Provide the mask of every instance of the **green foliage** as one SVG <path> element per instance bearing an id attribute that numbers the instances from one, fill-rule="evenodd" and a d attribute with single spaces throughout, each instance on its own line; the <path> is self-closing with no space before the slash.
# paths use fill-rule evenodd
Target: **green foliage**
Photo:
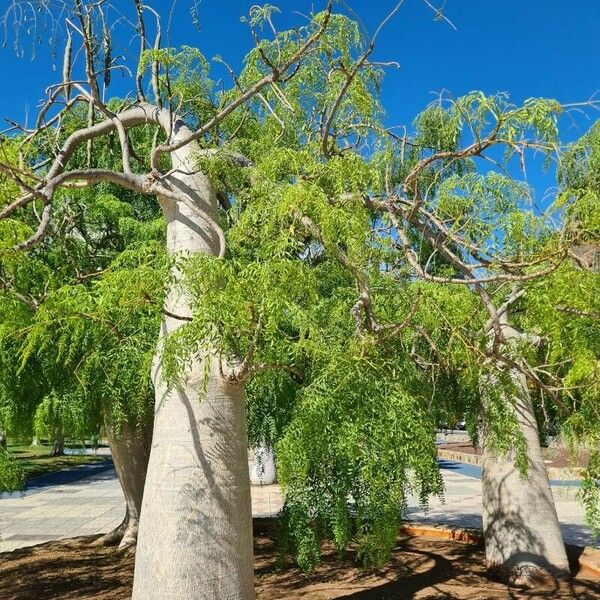
<path id="1" fill-rule="evenodd" d="M 442 493 L 433 437 L 435 422 L 467 414 L 472 435 L 486 421 L 498 454 L 516 451 L 517 467 L 526 472 L 525 447 L 510 399 L 517 391 L 511 375 L 487 359 L 486 311 L 471 287 L 416 280 L 384 218 L 372 212 L 362 198 L 383 196 L 432 152 L 457 150 L 460 144 L 475 144 L 494 132 L 509 147 L 522 146 L 531 131 L 544 153 L 556 150 L 556 117 L 561 107 L 547 100 L 531 100 L 516 108 L 503 96 L 487 97 L 479 93 L 428 108 L 415 122 L 415 132 L 404 155 L 397 156 L 376 123 L 380 115 L 374 73 L 364 74 L 362 93 L 372 96 L 372 102 L 356 103 L 362 118 L 370 118 L 372 151 L 346 147 L 351 137 L 337 136 L 326 161 L 314 121 L 315 106 L 331 106 L 340 90 L 336 77 L 322 78 L 325 64 L 334 57 L 351 65 L 364 47 L 351 26 L 340 35 L 344 41 L 339 49 L 313 53 L 309 68 L 267 98 L 279 119 L 258 105 L 237 132 L 236 141 L 214 156 L 202 158 L 202 165 L 220 191 L 233 199 L 228 216 L 226 261 L 200 255 L 181 263 L 185 288 L 194 300 L 194 318 L 166 341 L 164 364 L 172 381 L 182 374 L 191 357 L 210 352 L 213 361 L 260 366 L 247 388 L 251 442 L 275 445 L 285 496 L 285 539 L 303 567 L 310 568 L 318 562 L 320 540 L 331 537 L 341 552 L 353 540 L 365 564 L 382 564 L 393 546 L 407 493 L 415 492 L 425 504 L 429 495 Z M 554 227 L 531 207 L 529 186 L 508 176 L 504 168 L 479 170 L 473 158 L 442 160 L 425 169 L 417 184 L 424 209 L 439 219 L 463 247 L 477 246 L 487 258 L 486 274 L 493 274 L 501 260 L 540 260 L 557 245 Z M 389 334 L 379 336 L 356 328 L 357 286 L 368 285 L 374 314 Z M 249 85 L 267 72 L 263 54 L 256 52 L 248 63 L 244 84 Z M 240 149 L 254 162 L 242 171 L 225 158 L 228 151 Z M 433 267 L 438 276 L 464 277 L 439 255 Z M 262 47 L 274 57 L 296 41 L 282 38 Z M 337 130 L 351 132 L 353 116 L 342 111 L 335 115 Z M 411 230 L 416 251 L 427 252 L 427 242 L 417 230 Z M 489 293 L 501 304 L 504 293 L 490 284 Z M 486 378 L 495 382 L 486 393 L 481 387 Z M 525 346 L 512 352 L 533 353 Z M 335 27 L 349 27 L 342 19 Z"/>
<path id="2" fill-rule="evenodd" d="M 410 378 L 416 376 L 396 361 L 381 362 L 374 356 L 354 356 L 332 355 L 330 362 L 302 391 L 293 417 L 277 447 L 279 478 L 286 495 L 287 517 L 293 525 L 292 535 L 297 546 L 299 564 L 304 568 L 312 568 L 318 557 L 318 545 L 321 537 L 331 535 L 340 551 L 354 538 L 358 541 L 360 555 L 365 564 L 380 565 L 386 560 L 395 544 L 402 509 L 409 491 L 415 491 L 424 503 L 431 493 L 441 494 L 442 487 L 437 465 L 433 431 L 435 424 L 428 413 L 426 400 L 410 387 Z"/>
<path id="3" fill-rule="evenodd" d="M 108 184 L 102 184 L 93 188 L 63 189 L 55 196 L 52 226 L 42 243 L 26 255 L 11 249 L 13 245 L 31 233 L 29 212 L 18 213 L 13 220 L 0 223 L 0 405 L 0 422 L 13 435 L 24 437 L 34 433 L 54 439 L 63 435 L 80 439 L 99 432 L 99 427 L 109 423 L 117 429 L 125 421 L 133 425 L 150 416 L 153 404 L 153 393 L 149 375 L 160 315 L 164 282 L 168 268 L 164 250 L 164 224 L 155 201 Z M 103 166 L 119 168 L 120 158 L 110 138 L 94 141 L 94 160 Z M 62 138 L 83 125 L 87 116 L 76 109 L 64 116 Z M 58 142 L 50 131 L 24 150 L 31 160 L 49 144 Z M 150 148 L 153 132 L 141 126 L 132 133 L 132 143 Z M 84 165 L 85 153 L 79 152 L 71 159 L 75 164 Z"/>
<path id="4" fill-rule="evenodd" d="M 596 543 L 600 535 L 600 453 L 598 450 L 598 445 L 592 451 L 588 464 L 582 475 L 581 486 L 578 495 L 585 509 L 586 521 L 591 532 L 592 543 Z"/>
<path id="5" fill-rule="evenodd" d="M 60 396 L 53 392 L 45 397 L 37 407 L 34 418 L 34 435 L 40 438 L 53 440 L 64 440 L 64 430 L 68 431 L 71 437 L 83 440 L 97 431 L 98 425 L 94 426 L 94 420 L 84 413 L 86 408 L 79 395 L 72 393 L 62 393 Z"/>
<path id="6" fill-rule="evenodd" d="M 591 127 L 590 131 L 579 140 L 571 145 L 564 154 L 558 174 L 562 188 L 557 200 L 557 209 L 564 209 L 568 230 L 584 242 L 597 243 L 600 235 L 600 173 L 600 120 Z"/>
<path id="7" fill-rule="evenodd" d="M 18 463 L 10 453 L 0 447 L 0 493 L 17 491 L 23 489 L 25 482 L 25 476 L 23 471 Z"/>
<path id="8" fill-rule="evenodd" d="M 183 46 L 179 49 L 175 48 L 147 49 L 143 52 L 140 59 L 140 68 L 142 73 L 151 69 L 153 64 L 157 64 L 159 68 L 159 81 L 162 90 L 165 90 L 165 101 L 170 100 L 177 108 L 178 113 L 186 113 L 191 115 L 192 125 L 198 126 L 213 116 L 216 111 L 214 93 L 214 81 L 209 77 L 210 65 L 206 58 L 197 48 Z M 166 89 L 170 94 L 169 98 L 166 97 Z M 170 81 L 167 86 L 167 75 Z"/>
<path id="9" fill-rule="evenodd" d="M 67 285 L 48 295 L 35 315 L 28 333 L 21 360 L 24 366 L 31 360 L 44 358 L 51 374 L 47 377 L 53 381 L 53 392 L 43 400 L 36 415 L 36 421 L 42 428 L 58 420 L 67 431 L 75 431 L 84 426 L 97 431 L 104 417 L 117 428 L 122 423 L 138 424 L 146 418 L 153 405 L 153 392 L 150 380 L 150 366 L 155 348 L 155 336 L 159 326 L 163 284 L 166 277 L 167 263 L 160 245 L 144 244 L 139 249 L 130 248 L 116 257 L 102 278 L 89 284 Z M 71 378 L 64 379 L 65 370 L 71 374 Z"/>
<path id="10" fill-rule="evenodd" d="M 600 415 L 598 411 L 600 392 L 600 279 L 597 256 L 600 238 L 598 167 L 600 163 L 600 128 L 597 122 L 587 134 L 567 148 L 563 156 L 558 174 L 561 188 L 556 207 L 561 210 L 566 232 L 576 246 L 574 250 L 590 268 L 583 268 L 573 261 L 565 262 L 550 276 L 528 285 L 525 305 L 520 318 L 525 328 L 544 335 L 543 379 L 557 388 L 556 398 L 542 398 L 543 405 L 561 430 L 561 434 L 573 451 L 586 451 L 590 458 L 585 470 L 580 492 L 589 525 L 595 536 L 600 530 L 600 504 L 598 460 L 598 450 L 600 446 Z"/>
<path id="11" fill-rule="evenodd" d="M 548 161 L 558 151 L 558 102 L 532 98 L 515 107 L 504 94 L 488 96 L 476 91 L 456 99 L 441 98 L 420 114 L 402 140 L 385 130 L 379 98 L 383 71 L 366 59 L 368 44 L 357 21 L 334 13 L 325 32 L 306 53 L 296 73 L 288 72 L 231 113 L 199 141 L 216 152 L 198 156 L 198 165 L 232 207 L 219 217 L 228 239 L 225 260 L 203 255 L 167 258 L 163 253 L 164 227 L 154 200 L 103 183 L 92 190 L 63 190 L 56 199 L 55 222 L 43 245 L 24 259 L 9 249 L 36 224 L 24 214 L 0 224 L 1 275 L 10 282 L 0 296 L 0 402 L 3 424 L 34 423 L 40 432 L 61 427 L 82 435 L 106 419 L 113 427 L 146 419 L 153 401 L 149 375 L 165 285 L 178 285 L 193 301 L 193 318 L 165 340 L 162 368 L 172 385 L 198 355 L 226 367 L 246 367 L 250 443 L 275 446 L 285 495 L 286 536 L 305 569 L 318 563 L 320 540 L 331 537 L 340 552 L 354 540 L 364 564 L 380 565 L 392 550 L 408 493 L 415 493 L 424 505 L 431 494 L 442 495 L 433 434 L 437 420 L 467 413 L 471 433 L 484 424 L 498 453 L 516 449 L 517 465 L 524 473 L 525 450 L 510 398 L 520 392 L 511 373 L 490 357 L 484 292 L 496 306 L 503 302 L 507 286 L 487 281 L 510 259 L 505 272 L 536 275 L 574 239 L 598 239 L 597 128 L 568 152 L 560 166 L 561 196 L 553 207 L 567 224 L 565 236 L 532 205 L 529 186 L 514 176 L 529 150 L 541 151 Z M 528 313 L 514 317 L 520 327 L 548 337 L 548 355 L 558 379 L 573 389 L 574 407 L 563 423 L 566 431 L 597 445 L 598 347 L 596 325 L 559 311 L 560 303 L 599 315 L 597 281 L 566 264 L 547 279 L 526 283 Z M 249 22 L 257 42 L 229 91 L 214 84 L 206 58 L 195 48 L 148 50 L 141 57 L 142 72 L 157 67 L 163 98 L 193 128 L 208 121 L 218 111 L 290 59 L 323 22 L 324 13 L 314 15 L 299 29 L 277 32 L 273 23 L 278 10 L 267 4 L 251 8 Z M 50 128 L 27 149 L 29 158 L 45 156 L 88 120 L 84 109 L 66 113 L 60 132 Z M 94 142 L 91 166 L 122 169 L 118 139 L 113 135 Z M 153 125 L 131 131 L 131 144 L 143 158 L 134 162 L 136 172 L 148 172 L 147 156 L 154 141 L 166 139 Z M 517 359 L 542 362 L 538 350 L 525 343 L 503 348 Z M 405 245 L 437 280 L 420 281 L 407 258 Z M 591 516 L 599 496 L 588 482 L 581 489 Z M 86 148 L 79 149 L 71 159 L 73 166 L 87 166 Z M 231 157 L 241 152 L 252 164 L 242 169 Z M 364 198 L 394 206 L 386 215 Z M 470 271 L 483 282 L 464 285 Z M 423 224 L 433 224 L 434 234 L 424 234 Z M 587 482 L 597 475 L 592 461 Z M 183 280 L 173 282 L 173 265 Z M 0 178 L 0 192 L 11 184 Z M 400 244 L 399 227 L 408 235 Z"/>

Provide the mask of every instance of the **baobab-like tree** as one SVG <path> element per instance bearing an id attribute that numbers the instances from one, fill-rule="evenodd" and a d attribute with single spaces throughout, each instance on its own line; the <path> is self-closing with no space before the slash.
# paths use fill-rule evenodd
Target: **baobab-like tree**
<path id="1" fill-rule="evenodd" d="M 598 348 L 600 315 L 599 304 L 600 232 L 598 216 L 600 193 L 600 121 L 596 121 L 587 133 L 566 148 L 558 171 L 560 191 L 557 202 L 577 231 L 581 243 L 574 248 L 572 260 L 565 263 L 550 277 L 531 284 L 532 289 L 524 298 L 525 305 L 520 316 L 524 328 L 545 333 L 542 347 L 545 379 L 554 385 L 561 381 L 561 405 L 558 410 L 550 400 L 542 404 L 544 417 L 560 426 L 561 434 L 567 445 L 579 455 L 584 451 L 588 453 L 588 463 L 582 471 L 580 497 L 586 510 L 587 523 L 596 539 L 600 531 L 600 471 L 597 400 L 599 391 Z"/>
<path id="2" fill-rule="evenodd" d="M 298 369 L 299 357 L 310 356 L 305 388 L 278 445 L 280 475 L 301 560 L 308 567 L 317 560 L 319 535 L 331 534 L 341 548 L 354 537 L 368 561 L 381 562 L 393 546 L 400 512 L 412 483 L 408 473 L 416 474 L 414 490 L 425 495 L 439 490 L 430 412 L 457 402 L 450 394 L 468 395 L 469 422 L 484 448 L 484 528 L 488 566 L 494 574 L 527 582 L 568 573 L 568 564 L 541 448 L 532 392 L 565 412 L 560 378 L 548 382 L 548 366 L 535 359 L 545 331 L 528 327 L 518 312 L 525 298 L 573 259 L 583 234 L 569 215 L 556 214 L 556 220 L 535 207 L 529 187 L 518 177 L 531 152 L 543 152 L 549 162 L 562 157 L 557 121 L 565 108 L 552 100 L 532 99 L 518 107 L 503 97 L 474 93 L 460 99 L 442 98 L 416 118 L 414 132 L 399 136 L 377 122 L 376 108 L 368 122 L 358 125 L 348 116 L 331 132 L 323 128 L 331 104 L 320 103 L 311 130 L 312 106 L 302 104 L 315 146 L 282 150 L 283 160 L 267 153 L 250 169 L 252 186 L 235 191 L 244 209 L 229 232 L 236 261 L 222 264 L 200 256 L 185 267 L 195 307 L 194 320 L 176 336 L 181 360 L 190 352 L 189 342 L 212 331 L 222 354 L 235 357 L 237 346 L 252 348 L 254 360 L 269 360 L 275 347 L 284 367 Z M 362 76 L 362 53 L 344 68 L 350 79 L 340 97 Z M 248 289 L 261 290 L 248 313 Z M 303 278 L 304 297 L 290 280 Z"/>
<path id="3" fill-rule="evenodd" d="M 205 101 L 206 110 L 202 121 L 187 122 L 180 96 L 170 86 L 170 75 L 175 69 L 172 51 L 161 48 L 160 16 L 152 8 L 135 0 L 130 9 L 140 42 L 140 53 L 132 71 L 133 93 L 118 106 L 105 101 L 105 89 L 115 71 L 131 72 L 112 51 L 111 30 L 112 7 L 109 3 L 76 1 L 73 5 L 58 3 L 65 17 L 63 32 L 66 40 L 62 81 L 50 87 L 33 131 L 23 129 L 23 161 L 2 161 L 2 172 L 15 181 L 22 195 L 3 204 L 0 214 L 5 223 L 27 207 L 33 207 L 39 219 L 33 232 L 15 244 L 15 250 L 28 250 L 43 238 L 51 221 L 57 193 L 64 188 L 109 183 L 134 192 L 157 197 L 166 221 L 167 252 L 175 259 L 202 253 L 224 258 L 226 251 L 224 234 L 218 222 L 219 201 L 216 188 L 198 166 L 201 156 L 220 151 L 219 125 L 270 86 L 275 87 L 296 75 L 306 57 L 318 51 L 331 17 L 332 2 L 295 31 L 274 34 L 270 40 L 258 40 L 253 60 L 244 78 L 235 78 L 235 86 L 214 105 L 197 91 L 197 97 L 183 99 L 188 103 Z M 136 557 L 134 598 L 253 598 L 252 532 L 243 382 L 249 370 L 247 362 L 224 364 L 211 360 L 210 340 L 188 363 L 178 381 L 167 381 L 162 368 L 164 339 L 191 317 L 188 294 L 178 285 L 179 267 L 175 264 L 167 287 L 159 343 L 152 373 L 156 395 L 153 442 L 147 474 Z M 94 162 L 94 141 L 103 136 L 114 137 L 121 164 L 117 169 Z M 155 142 L 148 154 L 140 158 L 132 142 L 132 129 L 151 126 L 155 132 Z M 61 128 L 65 115 L 81 105 L 87 108 L 88 124 L 71 132 Z M 28 144 L 39 136 L 48 136 L 48 145 L 35 156 L 27 155 Z M 26 15 L 31 3 L 14 2 L 10 8 Z M 243 165 L 245 157 L 224 151 L 228 161 Z M 83 153 L 88 164 L 73 169 L 74 160 Z M 53 3 L 40 1 L 34 10 L 50 11 Z M 147 99 L 147 88 L 152 89 L 152 102 Z"/>
<path id="4" fill-rule="evenodd" d="M 535 344 L 536 336 L 520 331 L 509 319 L 510 308 L 524 295 L 527 283 L 552 274 L 571 255 L 572 231 L 556 228 L 547 218 L 530 206 L 528 187 L 518 180 L 509 161 L 525 161 L 529 151 L 536 150 L 555 157 L 559 147 L 556 120 L 562 109 L 558 103 L 546 100 L 530 100 L 520 107 L 510 105 L 505 98 L 475 93 L 456 100 L 440 100 L 417 118 L 415 136 L 398 140 L 395 155 L 399 160 L 395 171 L 392 162 L 384 190 L 364 193 L 363 203 L 379 222 L 402 261 L 391 266 L 392 277 L 406 268 L 423 281 L 446 287 L 462 286 L 476 297 L 486 316 L 483 327 L 463 337 L 477 366 L 481 403 L 479 407 L 479 436 L 484 449 L 483 518 L 488 568 L 506 578 L 517 577 L 535 582 L 542 574 L 565 576 L 569 569 L 540 443 L 529 387 L 530 383 L 557 397 L 527 359 L 529 345 Z M 339 259 L 357 272 L 359 326 L 375 337 L 385 336 L 385 324 L 378 321 L 370 283 L 340 251 Z M 434 344 L 430 350 L 441 361 L 447 360 L 444 349 Z M 504 149 L 504 157 L 499 158 L 497 148 Z M 488 163 L 481 173 L 478 168 L 481 163 Z"/>

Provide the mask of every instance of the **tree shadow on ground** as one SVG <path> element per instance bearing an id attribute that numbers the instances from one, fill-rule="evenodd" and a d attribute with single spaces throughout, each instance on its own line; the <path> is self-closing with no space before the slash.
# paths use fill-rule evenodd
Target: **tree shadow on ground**
<path id="1" fill-rule="evenodd" d="M 48 600 L 82 600 L 86 599 L 103 600 L 121 600 L 130 597 L 133 574 L 133 557 L 124 557 L 116 554 L 114 548 L 92 548 L 88 545 L 99 536 L 88 536 L 79 538 L 50 542 L 33 547 L 19 549 L 9 553 L 0 554 L 0 579 L 2 586 L 0 597 L 4 600 L 30 600 L 41 598 Z"/>
<path id="2" fill-rule="evenodd" d="M 564 585 L 559 589 L 528 591 L 508 587 L 486 578 L 482 547 L 458 542 L 421 537 L 417 538 L 400 537 L 392 559 L 383 569 L 364 570 L 357 566 L 355 553 L 351 550 L 340 559 L 331 546 L 323 545 L 323 562 L 313 573 L 303 573 L 289 559 L 279 568 L 274 520 L 270 519 L 254 519 L 255 561 L 255 580 L 258 600 L 333 600 L 343 598 L 353 600 L 477 600 L 514 599 L 559 600 L 575 598 L 583 600 L 600 599 L 600 580 L 585 579 L 579 574 L 571 587 Z M 0 599 L 5 600 L 31 600 L 37 598 L 48 600 L 130 600 L 133 574 L 133 558 L 118 555 L 113 548 L 92 548 L 89 544 L 96 536 L 48 543 L 0 555 Z M 581 549 L 569 548 L 574 573 Z"/>
<path id="3" fill-rule="evenodd" d="M 269 557 L 273 554 L 273 537 L 265 522 L 258 530 L 255 525 L 257 589 L 261 592 L 260 600 L 292 599 L 304 597 L 313 600 L 340 598 L 356 600 L 437 599 L 459 600 L 514 599 L 545 599 L 600 598 L 600 581 L 578 579 L 571 584 L 566 581 L 545 589 L 527 590 L 493 581 L 487 577 L 482 546 L 422 537 L 418 538 L 400 537 L 390 564 L 379 570 L 363 570 L 357 567 L 355 552 L 349 551 L 341 561 L 330 546 L 323 546 L 323 562 L 313 573 L 305 574 L 288 562 L 279 572 L 275 560 Z M 574 576 L 578 570 L 578 555 L 582 550 L 572 547 L 570 551 Z"/>

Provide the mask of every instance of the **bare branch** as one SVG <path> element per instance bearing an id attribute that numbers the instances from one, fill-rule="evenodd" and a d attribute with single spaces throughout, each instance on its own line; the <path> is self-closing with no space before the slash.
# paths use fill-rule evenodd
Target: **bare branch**
<path id="1" fill-rule="evenodd" d="M 276 82 L 296 63 L 303 57 L 306 53 L 319 39 L 324 34 L 330 19 L 334 0 L 329 0 L 321 23 L 317 31 L 306 40 L 302 45 L 286 62 L 251 86 L 223 108 L 206 123 L 194 132 L 176 142 L 157 146 L 152 152 L 151 165 L 154 172 L 159 175 L 159 156 L 166 153 L 170 153 L 202 137 L 230 114 L 249 100 L 253 98 L 266 86 Z"/>

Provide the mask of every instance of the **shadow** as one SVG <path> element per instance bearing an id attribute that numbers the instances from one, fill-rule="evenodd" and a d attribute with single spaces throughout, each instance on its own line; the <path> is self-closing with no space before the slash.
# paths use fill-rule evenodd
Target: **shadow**
<path id="1" fill-rule="evenodd" d="M 571 574 L 575 576 L 579 573 L 580 569 L 579 558 L 583 553 L 584 549 L 583 547 L 566 544 L 565 546 L 569 562 L 569 566 Z"/>
<path id="2" fill-rule="evenodd" d="M 460 600 L 491 600 L 497 598 L 534 599 L 541 600 L 583 598 L 600 598 L 600 581 L 577 579 L 573 585 L 564 581 L 549 589 L 538 588 L 532 591 L 490 580 L 487 576 L 482 546 L 424 537 L 400 537 L 391 560 L 383 568 L 370 570 L 358 568 L 355 553 L 351 548 L 341 559 L 329 544 L 323 545 L 322 562 L 312 573 L 303 573 L 289 560 L 281 567 L 276 560 L 275 526 L 273 520 L 263 519 L 254 523 L 255 555 L 255 571 L 258 596 L 267 600 L 306 598 L 317 600 L 333 599 L 374 600 L 407 600 L 413 598 Z M 577 565 L 577 548 L 572 551 L 573 564 Z"/>
<path id="3" fill-rule="evenodd" d="M 560 525 L 563 536 L 566 541 L 567 545 L 572 544 L 578 546 L 590 546 L 592 545 L 590 529 L 586 525 L 582 525 L 569 523 L 561 523 Z M 595 546 L 600 548 L 600 541 L 597 541 Z"/>
<path id="4" fill-rule="evenodd" d="M 438 459 L 438 464 L 440 469 L 454 471 L 465 476 L 477 479 L 482 479 L 482 468 L 476 465 L 445 459 Z"/>
<path id="5" fill-rule="evenodd" d="M 27 481 L 25 492 L 29 492 L 55 486 L 73 483 L 85 480 L 93 476 L 95 481 L 99 481 L 112 479 L 117 476 L 109 472 L 114 468 L 112 459 L 109 459 L 85 465 L 62 470 L 47 474 L 30 477 Z M 102 474 L 106 475 L 103 477 L 97 477 Z"/>
<path id="6" fill-rule="evenodd" d="M 410 525 L 411 521 L 420 524 L 430 524 L 433 526 L 443 525 L 455 529 L 469 529 L 476 530 L 481 536 L 482 528 L 482 517 L 480 513 L 465 513 L 459 510 L 452 512 L 452 507 L 449 503 L 429 514 L 423 514 L 419 507 L 414 510 L 408 510 L 405 515 L 405 524 Z"/>
<path id="7" fill-rule="evenodd" d="M 31 600 L 35 598 L 43 598 L 47 600 L 79 600 L 96 598 L 109 599 L 124 599 L 130 596 L 133 577 L 133 557 L 117 556 L 112 548 L 91 548 L 89 544 L 99 536 L 89 536 L 56 542 L 50 542 L 33 547 L 17 550 L 10 553 L 0 554 L 0 578 L 2 582 L 1 600 Z"/>
<path id="8" fill-rule="evenodd" d="M 186 181 L 190 179 L 194 180 L 194 175 L 188 174 L 182 174 L 180 175 L 173 175 L 168 178 L 169 185 L 182 195 L 187 197 L 193 205 L 197 206 L 200 210 L 204 212 L 204 215 L 194 214 L 192 218 L 186 213 L 191 212 L 191 209 L 181 202 L 176 203 L 171 200 L 164 206 L 165 212 L 170 211 L 167 220 L 169 222 L 176 222 L 184 225 L 203 240 L 207 247 L 212 248 L 218 248 L 220 243 L 214 227 L 219 217 L 214 212 L 212 203 L 210 198 L 203 198 L 198 192 L 196 188 L 189 185 Z M 197 180 L 192 183 L 196 184 Z"/>
<path id="9" fill-rule="evenodd" d="M 153 466 L 151 454 L 146 490 L 152 489 L 151 496 L 146 492 L 142 514 L 142 529 L 146 534 L 146 543 L 138 548 L 139 564 L 150 565 L 153 581 L 164 579 L 164 597 L 178 597 L 183 585 L 191 589 L 204 588 L 207 597 L 219 597 L 219 586 L 226 588 L 221 592 L 227 596 L 227 587 L 236 588 L 236 579 L 248 586 L 252 578 L 252 561 L 251 503 L 243 400 L 241 389 L 211 374 L 203 390 L 204 369 L 196 364 L 186 377 L 185 384 L 166 390 L 155 415 L 155 433 L 152 452 L 158 465 Z M 151 530 L 144 520 L 151 506 Z M 227 584 L 221 577 L 221 573 L 229 573 Z M 167 552 L 171 561 L 162 560 Z M 208 565 L 200 570 L 197 565 Z M 244 567 L 237 569 L 237 562 Z"/>
<path id="10" fill-rule="evenodd" d="M 530 591 L 487 580 L 482 548 L 473 545 L 424 537 L 399 537 L 391 560 L 381 569 L 362 569 L 357 564 L 357 555 L 352 547 L 341 558 L 330 544 L 323 544 L 322 563 L 311 573 L 301 572 L 289 558 L 281 564 L 276 537 L 277 527 L 275 518 L 266 518 L 253 521 L 256 593 L 261 600 L 337 600 L 342 598 L 356 600 L 409 600 L 414 598 L 436 600 L 491 600 L 499 598 L 549 600 L 585 599 L 600 598 L 600 582 L 579 577 L 570 585 L 564 582 L 550 590 L 538 589 Z M 0 555 L 1 600 L 31 600 L 38 597 L 47 600 L 127 600 L 131 595 L 134 561 L 133 557 L 116 554 L 113 548 L 96 548 L 89 545 L 98 535 L 41 544 Z M 569 547 L 569 556 L 575 568 L 581 549 Z"/>
<path id="11" fill-rule="evenodd" d="M 472 478 L 482 479 L 483 473 L 482 467 L 473 464 L 456 461 L 449 459 L 438 459 L 438 464 L 441 469 L 453 471 Z M 581 480 L 567 479 L 551 479 L 549 484 L 553 487 L 579 488 L 581 484 Z M 596 482 L 600 485 L 600 479 Z"/>

